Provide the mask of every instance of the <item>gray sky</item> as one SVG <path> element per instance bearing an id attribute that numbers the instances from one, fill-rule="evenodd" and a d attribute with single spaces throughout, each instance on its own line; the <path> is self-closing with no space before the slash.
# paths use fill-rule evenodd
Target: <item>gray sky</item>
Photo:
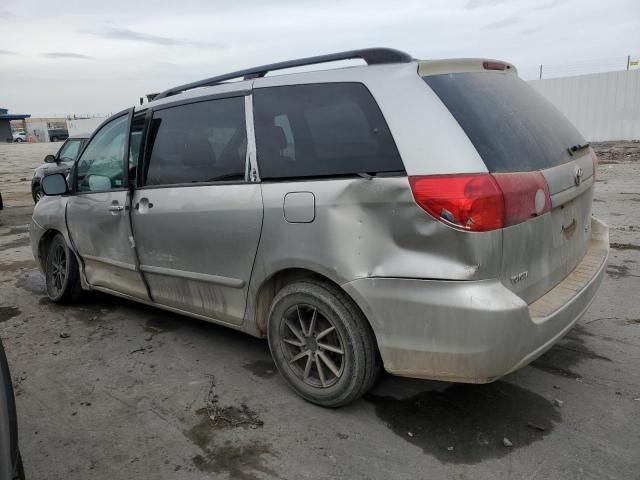
<path id="1" fill-rule="evenodd" d="M 566 69 L 567 74 L 582 69 L 611 69 L 625 64 L 627 54 L 640 57 L 640 2 L 636 0 L 389 0 L 271 0 L 206 1 L 202 0 L 116 0 L 104 1 L 82 0 L 1 0 L 0 5 L 0 105 L 14 113 L 51 114 L 114 112 L 136 103 L 141 95 L 220 73 L 259 64 L 362 47 L 387 46 L 405 50 L 417 58 L 484 57 L 504 59 L 515 63 L 524 78 L 532 78 L 538 64 L 573 64 Z"/>

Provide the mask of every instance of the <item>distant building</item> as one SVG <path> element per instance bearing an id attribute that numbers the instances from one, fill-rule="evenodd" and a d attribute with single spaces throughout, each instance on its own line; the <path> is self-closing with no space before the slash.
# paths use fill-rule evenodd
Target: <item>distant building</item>
<path id="1" fill-rule="evenodd" d="M 28 114 L 9 114 L 8 109 L 0 108 L 0 141 L 12 142 L 13 138 L 11 126 L 11 120 L 22 120 L 23 122 L 24 129 L 26 132 L 26 126 L 24 122 L 25 119 L 31 116 Z"/>

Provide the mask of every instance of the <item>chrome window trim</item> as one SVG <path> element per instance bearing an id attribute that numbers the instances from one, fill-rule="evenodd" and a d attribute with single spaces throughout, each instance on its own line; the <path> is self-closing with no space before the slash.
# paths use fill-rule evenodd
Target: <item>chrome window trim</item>
<path id="1" fill-rule="evenodd" d="M 181 270 L 140 264 L 140 272 L 174 277 L 211 283 L 227 286 L 233 288 L 242 288 L 245 284 L 245 280 L 221 276 Z"/>

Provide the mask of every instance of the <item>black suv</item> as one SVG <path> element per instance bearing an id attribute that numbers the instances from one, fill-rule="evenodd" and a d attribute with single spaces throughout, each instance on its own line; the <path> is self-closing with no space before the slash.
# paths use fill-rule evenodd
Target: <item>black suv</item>
<path id="1" fill-rule="evenodd" d="M 81 151 L 90 135 L 88 134 L 77 134 L 69 137 L 55 155 L 47 155 L 44 159 L 45 164 L 37 168 L 34 172 L 31 184 L 32 195 L 35 203 L 37 203 L 43 195 L 40 184 L 43 177 L 50 174 L 59 173 L 67 174 Z"/>
<path id="2" fill-rule="evenodd" d="M 63 129 L 49 129 L 48 131 L 49 137 L 51 142 L 55 142 L 68 139 L 69 138 L 69 134 L 67 129 L 61 128 Z"/>

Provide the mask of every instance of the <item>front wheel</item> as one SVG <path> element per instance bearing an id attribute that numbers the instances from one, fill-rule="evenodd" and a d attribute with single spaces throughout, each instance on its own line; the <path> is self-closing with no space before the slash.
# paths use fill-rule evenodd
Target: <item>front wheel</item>
<path id="1" fill-rule="evenodd" d="M 374 384 L 380 370 L 380 366 L 375 339 L 368 322 L 353 301 L 342 291 L 331 283 L 310 279 L 291 284 L 283 288 L 273 300 L 268 321 L 268 339 L 272 355 L 280 373 L 293 390 L 308 401 L 326 407 L 337 407 L 345 405 L 360 397 Z"/>
<path id="2" fill-rule="evenodd" d="M 44 196 L 44 194 L 40 186 L 37 186 L 33 188 L 32 195 L 35 203 L 37 204 Z"/>
<path id="3" fill-rule="evenodd" d="M 15 140 L 18 144 L 19 143 L 23 142 L 23 139 L 22 138 L 18 138 Z"/>
<path id="4" fill-rule="evenodd" d="M 65 303 L 77 299 L 80 295 L 82 291 L 79 276 L 78 264 L 74 254 L 70 250 L 61 234 L 57 234 L 50 243 L 46 260 L 45 275 L 46 291 L 50 300 L 56 303 Z"/>

